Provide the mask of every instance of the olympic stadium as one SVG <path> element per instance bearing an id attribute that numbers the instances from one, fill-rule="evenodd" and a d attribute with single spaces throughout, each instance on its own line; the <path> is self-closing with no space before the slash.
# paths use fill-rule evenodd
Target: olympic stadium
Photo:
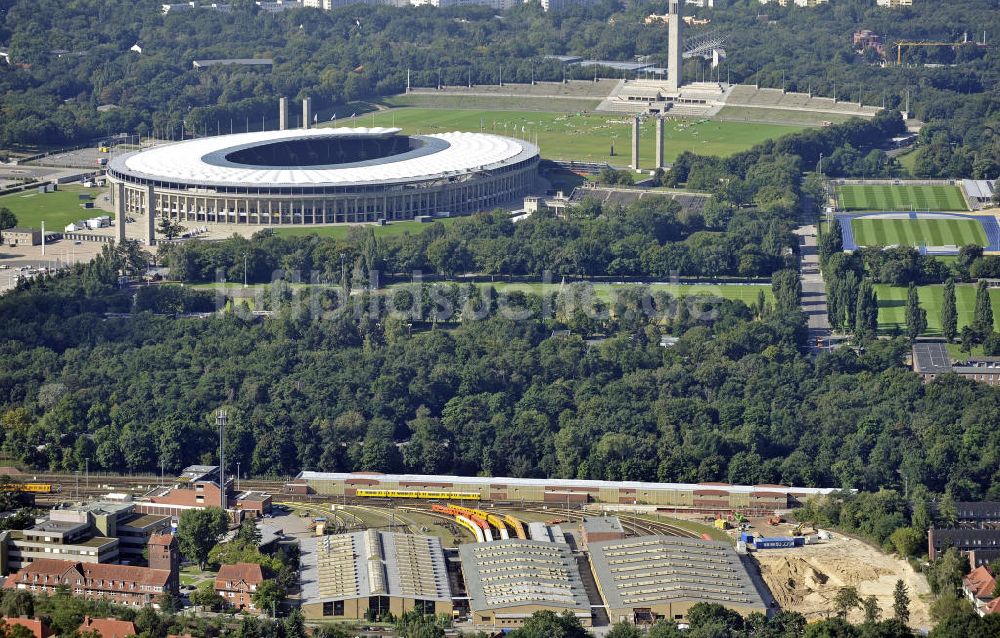
<path id="1" fill-rule="evenodd" d="M 540 156 L 537 146 L 521 140 L 489 134 L 456 132 L 426 135 L 403 135 L 398 128 L 322 128 L 254 132 L 201 138 L 114 157 L 108 167 L 112 203 L 120 216 L 147 216 L 148 236 L 152 241 L 154 218 L 167 217 L 179 221 L 229 224 L 288 225 L 330 224 L 404 220 L 423 215 L 460 214 L 491 209 L 522 196 L 534 186 Z"/>

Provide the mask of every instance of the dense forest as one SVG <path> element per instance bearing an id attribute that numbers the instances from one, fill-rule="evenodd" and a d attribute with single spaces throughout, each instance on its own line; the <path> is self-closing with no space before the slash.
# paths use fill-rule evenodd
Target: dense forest
<path id="1" fill-rule="evenodd" d="M 259 125 L 262 114 L 273 118 L 275 96 L 313 97 L 316 109 L 402 92 L 409 68 L 414 85 L 431 86 L 440 74 L 445 83 L 495 83 L 502 64 L 506 81 L 555 80 L 589 73 L 542 58 L 549 54 L 575 54 L 622 61 L 643 55 L 665 64 L 666 26 L 642 24 L 645 15 L 664 12 L 663 0 L 623 3 L 607 0 L 559 14 L 545 14 L 537 4 L 520 5 L 499 15 L 484 6 L 462 8 L 349 6 L 330 11 L 302 9 L 276 14 L 257 12 L 251 2 L 236 2 L 233 14 L 205 11 L 161 15 L 160 3 L 125 0 L 83 0 L 69 4 L 46 0 L 3 0 L 0 4 L 0 45 L 9 47 L 10 64 L 0 64 L 0 145 L 65 144 L 123 131 L 179 137 L 183 126 L 189 134 L 209 134 L 221 128 Z M 769 4 L 765 21 L 760 6 L 752 0 L 736 0 L 723 9 L 688 9 L 713 23 L 690 30 L 693 35 L 712 29 L 726 33 L 728 58 L 718 72 L 720 79 L 786 88 L 848 98 L 902 109 L 909 91 L 913 113 L 930 124 L 921 131 L 922 147 L 914 170 L 918 175 L 995 176 L 998 171 L 998 111 L 996 47 L 914 47 L 905 51 L 906 67 L 883 67 L 852 49 L 851 34 L 859 28 L 871 28 L 890 42 L 899 39 L 955 41 L 1000 29 L 996 0 L 922 3 L 914 8 L 888 12 L 865 0 L 845 0 L 806 10 Z M 219 69 L 198 72 L 190 64 L 196 58 L 273 57 L 274 72 Z M 865 173 L 867 163 L 844 149 L 833 165 Z M 688 77 L 708 77 L 703 59 L 686 62 Z M 129 50 L 140 42 L 142 54 Z"/>

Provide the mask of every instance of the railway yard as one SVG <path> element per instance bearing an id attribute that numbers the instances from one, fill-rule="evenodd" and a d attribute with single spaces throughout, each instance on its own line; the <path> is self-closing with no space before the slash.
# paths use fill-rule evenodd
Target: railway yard
<path id="1" fill-rule="evenodd" d="M 729 547 L 736 546 L 741 530 L 713 524 L 716 516 L 692 509 L 633 503 L 624 505 L 588 501 L 542 502 L 483 499 L 481 493 L 452 487 L 405 489 L 399 487 L 355 489 L 341 495 L 301 493 L 294 480 L 240 479 L 236 494 L 256 491 L 271 494 L 274 523 L 301 539 L 365 533 L 393 533 L 436 538 L 447 554 L 469 544 L 513 540 L 566 542 L 572 551 L 585 556 L 587 545 L 583 520 L 615 516 L 624 538 L 671 537 L 705 541 L 725 541 Z M 901 578 L 913 594 L 911 625 L 919 627 L 930 625 L 928 583 L 906 563 L 848 536 L 824 534 L 821 539 L 785 549 L 759 549 L 740 559 L 768 607 L 800 612 L 810 619 L 819 619 L 828 614 L 838 590 L 851 585 L 864 595 L 875 595 L 884 611 L 891 609 L 892 585 Z M 10 477 L 6 489 L 22 488 L 31 493 L 40 507 L 79 503 L 116 494 L 137 498 L 176 482 L 172 477 L 91 475 L 85 474 L 16 474 Z M 789 523 L 776 524 L 768 516 L 733 516 L 741 527 L 759 537 L 802 534 Z M 594 614 L 604 613 L 600 598 L 588 587 Z M 435 485 L 430 477 L 424 477 L 425 485 Z M 730 486 L 734 493 L 741 487 Z"/>

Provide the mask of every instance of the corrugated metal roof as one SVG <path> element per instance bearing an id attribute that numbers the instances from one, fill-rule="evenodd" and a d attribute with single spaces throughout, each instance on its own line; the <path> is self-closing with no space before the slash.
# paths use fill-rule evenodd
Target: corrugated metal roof
<path id="1" fill-rule="evenodd" d="M 328 473 L 312 471 L 302 471 L 297 478 L 308 481 L 349 481 L 363 479 L 376 480 L 382 483 L 410 482 L 444 482 L 469 485 L 549 488 L 549 490 L 557 490 L 561 488 L 571 488 L 595 490 L 604 489 L 626 489 L 651 491 L 662 490 L 692 491 L 703 488 L 708 484 L 674 483 L 659 483 L 628 481 L 611 481 L 568 479 L 549 479 L 436 475 L 361 473 Z M 776 493 L 814 495 L 828 494 L 839 490 L 839 488 L 824 488 L 769 486 L 767 491 Z M 746 485 L 727 485 L 714 483 L 710 485 L 722 485 L 727 492 L 732 493 L 748 494 L 756 491 L 757 487 Z"/>

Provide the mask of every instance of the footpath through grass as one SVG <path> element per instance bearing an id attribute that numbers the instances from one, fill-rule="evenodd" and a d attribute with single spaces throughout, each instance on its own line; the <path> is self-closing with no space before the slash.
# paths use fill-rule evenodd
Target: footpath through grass
<path id="1" fill-rule="evenodd" d="M 516 111 L 419 108 L 402 108 L 370 113 L 356 118 L 337 120 L 337 126 L 360 126 L 399 127 L 409 134 L 428 134 L 458 131 L 494 133 L 538 142 L 543 157 L 550 159 L 603 162 L 621 165 L 629 163 L 630 117 L 621 114 L 563 113 Z M 698 120 L 673 120 L 666 123 L 666 160 L 672 161 L 685 150 L 707 155 L 727 156 L 749 148 L 758 143 L 804 129 L 805 126 Z M 641 134 L 646 141 L 641 145 L 640 160 L 643 168 L 652 169 L 653 163 L 655 126 L 651 118 L 642 123 Z M 615 156 L 610 154 L 613 145 Z"/>
<path id="2" fill-rule="evenodd" d="M 926 246 L 961 246 L 971 244 L 986 246 L 988 242 L 986 233 L 981 223 L 975 219 L 904 219 L 871 218 L 867 219 L 852 219 L 851 223 L 856 243 L 860 246 L 887 246 L 891 245 Z"/>
<path id="3" fill-rule="evenodd" d="M 968 209 L 959 186 L 899 184 L 901 185 L 842 185 L 837 187 L 838 198 L 843 211 L 967 211 Z"/>
<path id="4" fill-rule="evenodd" d="M 895 329 L 905 333 L 905 306 L 908 288 L 877 284 L 875 288 L 879 304 L 879 331 L 890 332 Z M 941 310 L 943 302 L 943 285 L 919 286 L 918 293 L 922 306 L 927 312 L 928 329 L 925 334 L 938 337 L 941 333 Z M 958 330 L 971 322 L 974 313 L 976 288 L 975 284 L 956 284 L 956 306 L 958 313 Z M 1000 289 L 990 289 L 991 302 L 995 316 L 1000 318 Z"/>
<path id="5" fill-rule="evenodd" d="M 40 228 L 43 220 L 46 226 L 46 231 L 61 232 L 65 226 L 73 222 L 102 215 L 109 215 L 114 218 L 113 214 L 99 208 L 85 209 L 79 205 L 84 201 L 96 201 L 107 190 L 96 188 L 87 188 L 77 185 L 60 185 L 59 190 L 49 193 L 40 193 L 34 188 L 18 193 L 14 193 L 0 197 L 0 206 L 10 209 L 18 219 L 18 226 L 28 228 Z M 80 195 L 88 195 L 91 199 L 81 200 Z"/>

